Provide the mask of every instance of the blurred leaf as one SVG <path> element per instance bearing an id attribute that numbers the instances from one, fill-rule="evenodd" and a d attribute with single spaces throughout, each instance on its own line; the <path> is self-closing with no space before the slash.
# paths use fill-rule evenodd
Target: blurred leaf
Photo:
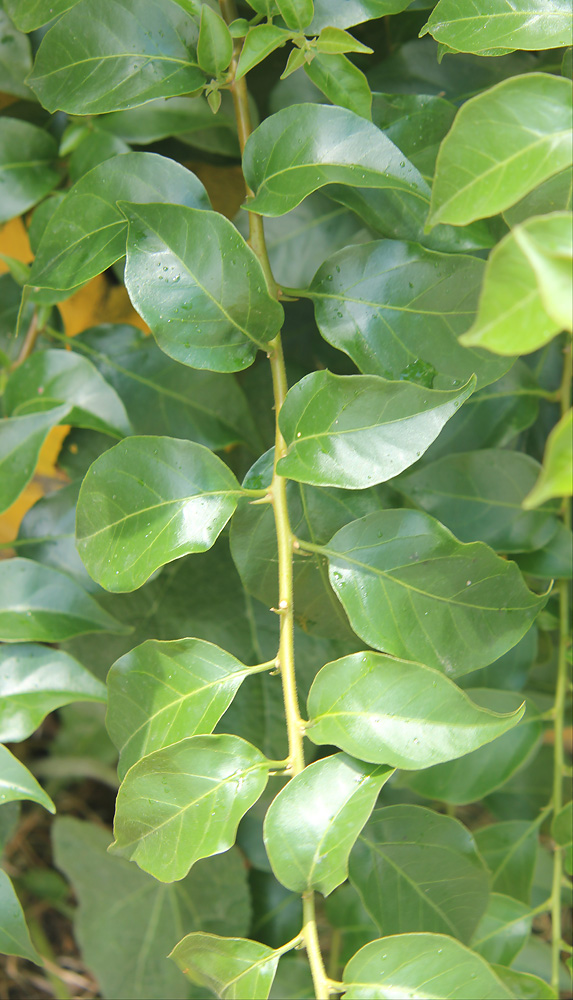
<path id="1" fill-rule="evenodd" d="M 258 942 L 237 938 L 224 938 L 202 933 L 191 933 L 181 940 L 169 955 L 193 983 L 211 990 L 223 1000 L 267 1000 L 281 954 Z"/>
<path id="2" fill-rule="evenodd" d="M 31 941 L 23 910 L 8 875 L 0 868 L 0 951 L 5 955 L 15 955 L 32 962 L 41 967 L 43 963 Z"/>
<path id="3" fill-rule="evenodd" d="M 69 414 L 71 408 L 68 404 L 53 407 L 49 410 L 24 416 L 6 417 L 0 420 L 0 511 L 8 509 L 20 495 L 33 476 L 41 449 L 51 429 L 59 423 Z"/>
<path id="4" fill-rule="evenodd" d="M 5 9 L 0 9 L 0 91 L 26 99 L 30 99 L 32 95 L 28 87 L 24 84 L 23 79 L 32 68 L 32 53 L 29 39 L 23 34 L 16 30 L 8 15 L 12 13 L 17 17 L 17 10 L 10 10 L 14 6 L 11 2 L 3 4 Z"/>
<path id="5" fill-rule="evenodd" d="M 492 893 L 485 913 L 482 917 L 472 939 L 472 947 L 490 962 L 495 962 L 507 967 L 511 964 L 531 933 L 531 922 L 530 907 L 508 896 Z"/>
<path id="6" fill-rule="evenodd" d="M 19 215 L 34 205 L 52 190 L 60 180 L 60 176 L 54 165 L 57 155 L 57 143 L 49 133 L 28 122 L 2 116 L 0 120 L 0 223 Z"/>
<path id="7" fill-rule="evenodd" d="M 524 500 L 522 506 L 528 511 L 555 497 L 570 496 L 572 491 L 573 475 L 573 448 L 572 444 L 573 422 L 573 410 L 569 409 L 553 429 L 548 438 L 541 471 L 538 479 L 531 491 Z"/>
<path id="8" fill-rule="evenodd" d="M 570 5 L 564 0 L 520 0 L 510 6 L 503 0 L 478 0 L 474 2 L 459 3 L 454 0 L 440 0 L 420 34 L 429 32 L 439 41 L 458 51 L 483 54 L 486 49 L 490 55 L 495 55 L 498 49 L 503 52 L 517 48 L 531 50 L 555 48 L 569 44 L 571 32 L 573 26 Z"/>
<path id="9" fill-rule="evenodd" d="M 37 803 L 53 814 L 57 809 L 51 799 L 42 788 L 28 769 L 4 746 L 0 744 L 0 805 L 9 802 L 23 800 L 30 800 Z"/>

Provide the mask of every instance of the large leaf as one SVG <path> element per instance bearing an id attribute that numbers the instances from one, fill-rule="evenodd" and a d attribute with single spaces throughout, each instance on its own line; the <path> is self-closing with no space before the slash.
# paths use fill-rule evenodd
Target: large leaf
<path id="1" fill-rule="evenodd" d="M 82 0 L 61 17 L 44 37 L 37 54 L 33 71 L 27 81 L 48 111 L 62 110 L 72 114 L 83 115 L 120 110 L 158 98 L 190 93 L 203 85 L 204 77 L 197 65 L 193 46 L 197 37 L 197 23 L 175 2 L 164 0 L 99 0 L 96 14 L 91 0 Z"/>
<path id="2" fill-rule="evenodd" d="M 133 1000 L 134 994 L 141 1000 L 188 1000 L 190 985 L 166 956 L 180 938 L 183 929 L 239 935 L 249 931 L 250 903 L 245 867 L 238 851 L 232 850 L 207 862 L 199 862 L 185 879 L 170 885 L 161 884 L 134 865 L 106 852 L 110 839 L 108 831 L 99 826 L 68 817 L 56 818 L 53 830 L 54 861 L 70 880 L 79 903 L 74 919 L 75 935 L 86 963 L 96 976 L 103 994 L 116 1000 Z"/>
<path id="3" fill-rule="evenodd" d="M 484 709 L 475 704 L 454 683 L 432 668 L 372 652 L 351 654 L 326 665 L 319 672 L 311 688 L 308 700 L 309 721 L 304 731 L 315 744 L 333 744 L 363 760 L 413 770 L 460 757 L 495 739 L 518 723 L 523 713 L 523 707 L 504 715 Z"/>
<path id="4" fill-rule="evenodd" d="M 323 28 L 331 26 L 345 28 L 373 19 L 400 12 L 406 8 L 412 0 L 353 0 L 333 4 L 331 0 L 314 0 L 314 14 L 313 19 L 306 30 L 309 35 L 320 32 Z"/>
<path id="5" fill-rule="evenodd" d="M 428 192 L 427 186 L 420 174 L 405 158 L 401 151 L 371 123 L 343 108 L 314 104 L 300 104 L 284 109 L 267 119 L 256 129 L 247 142 L 243 163 L 246 182 L 255 194 L 246 207 L 264 215 L 276 216 L 284 214 L 297 205 L 308 195 L 325 185 L 336 183 L 367 188 L 396 188 L 424 198 Z"/>
<path id="6" fill-rule="evenodd" d="M 543 215 L 554 212 L 571 210 L 573 202 L 573 176 L 569 167 L 545 181 L 518 202 L 503 213 L 504 219 L 510 227 L 525 221 L 533 216 Z"/>
<path id="7" fill-rule="evenodd" d="M 23 910 L 10 879 L 4 870 L 0 868 L 0 952 L 4 955 L 15 955 L 41 966 L 42 962 L 31 941 Z"/>
<path id="8" fill-rule="evenodd" d="M 533 509 L 544 503 L 551 498 L 571 495 L 573 476 L 573 448 L 572 443 L 573 421 L 573 410 L 569 409 L 563 416 L 551 432 L 547 441 L 542 467 L 539 477 L 532 490 L 523 501 L 523 506 L 527 509 Z"/>
<path id="9" fill-rule="evenodd" d="M 513 49 L 537 50 L 564 46 L 569 44 L 573 25 L 570 4 L 565 0 L 520 0 L 509 4 L 504 0 L 478 0 L 474 2 L 461 3 L 456 0 L 440 0 L 421 33 L 429 32 L 440 42 L 457 51 L 480 53 L 487 49 L 490 55 L 496 54 L 494 50 L 501 50 L 501 54 Z"/>
<path id="10" fill-rule="evenodd" d="M 0 805 L 11 801 L 30 800 L 39 804 L 52 813 L 56 812 L 55 805 L 27 768 L 4 746 L 0 744 Z"/>
<path id="11" fill-rule="evenodd" d="M 424 996 L 431 981 L 431 1000 L 509 1000 L 514 995 L 501 981 L 484 959 L 450 937 L 444 935 L 419 933 L 397 935 L 367 944 L 351 959 L 344 971 L 344 1000 L 385 1000 L 383 998 Z"/>
<path id="12" fill-rule="evenodd" d="M 191 933 L 181 940 L 169 956 L 193 983 L 210 991 L 223 1000 L 246 1000 L 252 998 L 267 1000 L 276 971 L 280 953 L 256 941 L 238 938 L 225 938 L 203 933 Z"/>
<path id="13" fill-rule="evenodd" d="M 0 647 L 0 739 L 3 743 L 24 740 L 34 732 L 48 713 L 59 707 L 77 701 L 106 702 L 106 687 L 68 654 L 50 647 L 26 643 L 21 645 Z"/>
<path id="14" fill-rule="evenodd" d="M 344 754 L 335 754 L 313 763 L 293 778 L 273 800 L 265 818 L 264 829 L 265 846 L 275 875 L 288 888 L 297 892 L 316 890 L 327 896 L 346 879 L 350 852 L 375 803 L 380 789 L 393 772 L 386 766 L 369 766 Z"/>
<path id="15" fill-rule="evenodd" d="M 30 283 L 40 290 L 34 294 L 37 301 L 52 303 L 66 298 L 81 285 L 122 258 L 125 253 L 127 221 L 117 207 L 117 201 L 128 198 L 133 202 L 173 202 L 194 207 L 208 208 L 209 204 L 204 188 L 195 175 L 174 161 L 151 153 L 129 153 L 109 159 L 96 166 L 72 186 L 49 220 L 40 241 L 30 276 Z"/>
<path id="16" fill-rule="evenodd" d="M 538 846 L 538 823 L 521 820 L 510 820 L 506 822 L 492 823 L 475 831 L 476 844 L 491 873 L 493 891 L 508 895 L 529 904 Z"/>
<path id="17" fill-rule="evenodd" d="M 176 360 L 193 367 L 225 372 L 241 370 L 251 364 L 259 348 L 265 350 L 282 325 L 283 309 L 268 292 L 262 268 L 256 256 L 231 223 L 220 214 L 172 205 L 138 205 L 122 203 L 122 209 L 129 220 L 125 281 L 133 305 L 149 325 L 161 349 Z"/>
<path id="18" fill-rule="evenodd" d="M 413 244 L 389 239 L 342 250 L 327 259 L 314 277 L 307 293 L 314 303 L 317 324 L 325 340 L 349 355 L 362 372 L 391 379 L 407 379 L 429 387 L 449 388 L 466 382 L 475 372 L 479 388 L 496 380 L 508 369 L 508 363 L 493 358 L 485 351 L 462 349 L 456 338 L 469 327 L 475 314 L 484 265 L 480 259 L 465 255 L 436 253 Z"/>
<path id="19" fill-rule="evenodd" d="M 21 522 L 18 534 L 19 550 L 29 558 L 63 572 L 77 580 L 87 590 L 94 593 L 100 589 L 89 576 L 77 552 L 75 544 L 75 514 L 80 481 L 76 481 L 40 498 L 24 516 Z"/>
<path id="20" fill-rule="evenodd" d="M 183 878 L 196 861 L 225 851 L 234 844 L 238 822 L 259 797 L 267 784 L 269 763 L 254 746 L 237 737 L 224 735 L 191 737 L 144 757 L 130 769 L 119 790 L 116 806 L 113 852 L 134 861 L 160 881 L 169 882 Z"/>
<path id="21" fill-rule="evenodd" d="M 427 514 L 412 510 L 388 510 L 368 515 L 342 528 L 322 550 L 329 560 L 331 582 L 348 615 L 354 631 L 369 644 L 393 655 L 416 659 L 442 670 L 451 676 L 459 676 L 494 661 L 519 641 L 547 600 L 547 596 L 537 596 L 527 588 L 516 565 L 501 558 L 481 542 L 462 544 L 445 528 Z"/>
<path id="22" fill-rule="evenodd" d="M 397 805 L 376 810 L 360 836 L 350 859 L 350 880 L 357 889 L 366 908 L 376 922 L 382 935 L 400 933 L 406 930 L 445 933 L 468 943 L 486 907 L 489 894 L 487 870 L 477 851 L 472 835 L 456 820 L 414 805 Z"/>
<path id="23" fill-rule="evenodd" d="M 47 23 L 75 5 L 79 0 L 4 0 L 4 6 L 17 26 L 22 31 L 29 32 Z"/>
<path id="24" fill-rule="evenodd" d="M 540 468 L 533 458 L 520 452 L 503 449 L 486 449 L 447 456 L 404 475 L 394 485 L 417 505 L 435 517 L 455 534 L 461 542 L 482 541 L 498 551 L 508 553 L 534 550 L 543 547 L 558 529 L 557 507 L 529 512 L 522 509 L 523 501 L 537 479 Z"/>
<path id="25" fill-rule="evenodd" d="M 475 378 L 459 389 L 449 391 L 433 390 L 407 382 L 392 382 L 376 376 L 338 376 L 325 370 L 310 373 L 289 391 L 280 415 L 280 427 L 288 448 L 286 456 L 279 461 L 277 468 L 281 475 L 313 485 L 360 489 L 391 479 L 414 463 L 435 439 L 444 425 L 473 391 Z"/>
<path id="26" fill-rule="evenodd" d="M 547 178 L 570 165 L 573 158 L 571 142 L 571 83 L 563 78 L 539 73 L 529 74 L 508 79 L 464 104 L 458 113 L 451 130 L 443 141 L 438 157 L 431 204 L 430 223 L 448 222 L 459 226 L 494 214 L 512 205 Z"/>
<path id="27" fill-rule="evenodd" d="M 456 113 L 456 106 L 440 97 L 428 94 L 376 93 L 373 96 L 373 122 L 405 153 L 427 182 L 431 184 L 440 143 L 451 126 Z"/>
<path id="28" fill-rule="evenodd" d="M 0 10 L 0 70 L 0 91 L 26 99 L 29 99 L 31 95 L 28 87 L 24 84 L 23 79 L 32 68 L 32 55 L 30 41 L 25 35 L 15 29 L 14 25 L 5 10 Z"/>
<path id="29" fill-rule="evenodd" d="M 232 111 L 232 99 L 229 93 L 222 92 L 222 106 L 215 117 L 205 98 L 201 96 L 192 98 L 184 97 L 175 97 L 148 102 L 142 106 L 100 116 L 96 120 L 97 128 L 131 145 L 145 145 L 175 136 L 185 143 L 210 152 L 233 156 L 238 155 L 239 151 L 235 120 Z"/>
<path id="30" fill-rule="evenodd" d="M 241 491 L 234 475 L 222 461 L 206 448 L 193 442 L 162 437 L 149 436 L 128 438 L 103 454 L 91 466 L 82 484 L 78 501 L 76 534 L 78 550 L 91 576 L 109 591 L 126 591 L 136 589 L 159 567 L 190 552 L 203 552 L 211 547 L 234 511 Z"/>
<path id="31" fill-rule="evenodd" d="M 21 416 L 27 413 L 50 409 L 60 404 L 67 404 L 72 408 L 66 418 L 70 424 L 84 427 L 121 437 L 131 433 L 131 427 L 123 403 L 115 391 L 102 377 L 90 361 L 68 351 L 56 350 L 44 350 L 36 352 L 17 368 L 8 381 L 3 397 L 5 414 L 9 416 Z"/>
<path id="32" fill-rule="evenodd" d="M 529 906 L 508 896 L 492 892 L 486 911 L 483 915 L 472 939 L 472 947 L 490 962 L 510 966 L 530 935 L 532 919 Z"/>
<path id="33" fill-rule="evenodd" d="M 130 628 L 123 625 L 101 607 L 76 583 L 69 576 L 25 558 L 13 558 L 2 562 L 0 569 L 0 640 L 7 642 L 19 642 L 36 641 L 53 643 L 63 641 L 81 634 L 105 631 L 129 633 Z"/>
<path id="34" fill-rule="evenodd" d="M 0 420 L 0 510 L 4 511 L 13 504 L 34 474 L 41 448 L 51 429 L 65 418 L 71 410 L 67 404 L 54 407 L 47 411 Z"/>
<path id="35" fill-rule="evenodd" d="M 119 775 L 122 779 L 130 766 L 143 756 L 190 736 L 211 733 L 245 678 L 259 668 L 249 668 L 219 647 L 199 639 L 189 638 L 169 642 L 147 641 L 120 658 L 112 667 L 107 679 L 109 702 L 106 723 L 109 732 L 120 753 Z"/>
<path id="36" fill-rule="evenodd" d="M 49 133 L 28 122 L 8 117 L 3 117 L 0 121 L 0 223 L 23 213 L 47 195 L 59 183 L 60 175 L 53 165 L 57 155 L 57 143 Z"/>
<path id="37" fill-rule="evenodd" d="M 460 339 L 463 345 L 482 347 L 501 355 L 525 354 L 541 347 L 563 329 L 571 330 L 572 325 L 570 304 L 573 297 L 573 283 L 571 272 L 573 261 L 572 230 L 573 214 L 564 212 L 531 219 L 516 227 L 496 246 L 487 264 L 477 316 L 472 326 Z"/>

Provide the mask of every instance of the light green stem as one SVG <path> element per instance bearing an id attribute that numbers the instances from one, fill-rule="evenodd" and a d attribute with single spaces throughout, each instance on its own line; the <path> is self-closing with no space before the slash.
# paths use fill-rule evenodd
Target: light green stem
<path id="1" fill-rule="evenodd" d="M 329 1000 L 331 993 L 331 982 L 326 973 L 319 942 L 316 921 L 314 894 L 313 890 L 303 893 L 303 934 L 311 970 L 315 992 L 316 1000 Z"/>

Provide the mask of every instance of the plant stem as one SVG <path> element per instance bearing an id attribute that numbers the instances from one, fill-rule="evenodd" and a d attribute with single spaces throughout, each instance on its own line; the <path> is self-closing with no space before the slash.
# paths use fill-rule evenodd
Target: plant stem
<path id="1" fill-rule="evenodd" d="M 331 994 L 330 981 L 326 973 L 322 957 L 318 936 L 315 911 L 314 894 L 312 890 L 303 893 L 303 934 L 311 970 L 315 992 L 316 1000 L 329 1000 Z"/>

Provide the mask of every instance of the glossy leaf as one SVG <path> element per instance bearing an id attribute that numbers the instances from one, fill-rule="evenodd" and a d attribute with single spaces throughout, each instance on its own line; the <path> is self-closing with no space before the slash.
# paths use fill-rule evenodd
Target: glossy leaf
<path id="1" fill-rule="evenodd" d="M 57 143 L 49 133 L 28 122 L 8 117 L 3 117 L 0 121 L 0 224 L 23 213 L 47 195 L 59 183 L 60 176 L 54 165 L 57 155 Z"/>
<path id="2" fill-rule="evenodd" d="M 551 580 L 558 579 L 571 579 L 573 575 L 573 534 L 563 523 L 559 523 L 556 531 L 543 548 L 532 552 L 519 554 L 516 559 L 522 572 L 543 579 Z"/>
<path id="3" fill-rule="evenodd" d="M 429 387 L 449 388 L 466 382 L 475 372 L 479 388 L 499 378 L 507 369 L 508 363 L 493 358 L 484 350 L 461 348 L 456 336 L 468 328 L 475 314 L 485 264 L 480 259 L 465 255 L 435 253 L 414 244 L 391 240 L 382 240 L 342 250 L 327 259 L 315 275 L 307 293 L 314 303 L 317 324 L 324 338 L 335 347 L 346 352 L 364 373 L 392 379 L 405 379 Z"/>
<path id="4" fill-rule="evenodd" d="M 529 904 L 531 897 L 531 890 L 537 854 L 538 836 L 537 824 L 522 820 L 510 820 L 505 822 L 498 822 L 479 828 L 474 834 L 479 851 L 491 872 L 493 891 L 507 895 Z"/>
<path id="5" fill-rule="evenodd" d="M 310 691 L 308 701 L 309 722 L 304 731 L 315 744 L 332 744 L 363 760 L 413 770 L 461 757 L 499 737 L 518 723 L 523 713 L 523 707 L 503 715 L 477 706 L 454 683 L 432 668 L 372 652 L 351 654 L 326 665 L 317 674 Z"/>
<path id="6" fill-rule="evenodd" d="M 82 484 L 78 501 L 76 532 L 78 551 L 92 578 L 110 591 L 136 590 L 159 567 L 190 552 L 203 552 L 211 547 L 234 511 L 241 491 L 233 474 L 223 462 L 206 448 L 193 442 L 155 436 L 129 438 L 100 456 L 91 466 Z"/>
<path id="7" fill-rule="evenodd" d="M 323 53 L 333 53 L 331 54 L 350 52 L 356 52 L 372 54 L 373 50 L 356 39 L 347 32 L 338 27 L 327 26 L 321 30 L 316 46 L 317 51 Z M 336 16 L 334 10 L 332 16 Z"/>
<path id="8" fill-rule="evenodd" d="M 570 409 L 555 426 L 551 432 L 547 441 L 542 468 L 538 479 L 534 487 L 522 503 L 526 509 L 532 509 L 552 498 L 571 495 L 573 476 L 573 450 L 572 445 L 573 423 L 573 410 Z"/>
<path id="9" fill-rule="evenodd" d="M 200 68 L 207 74 L 213 77 L 217 77 L 229 66 L 233 53 L 233 40 L 225 21 L 211 8 L 206 4 L 202 4 L 200 10 L 200 25 L 197 46 L 197 57 Z"/>
<path id="10" fill-rule="evenodd" d="M 288 888 L 298 893 L 316 889 L 326 897 L 347 878 L 349 853 L 375 804 L 380 789 L 393 772 L 389 767 L 369 766 L 344 754 L 334 754 L 310 765 L 288 782 L 272 802 L 265 819 L 264 830 L 265 847 L 275 875 Z"/>
<path id="11" fill-rule="evenodd" d="M 63 641 L 81 634 L 105 631 L 126 633 L 130 631 L 101 607 L 76 583 L 67 575 L 28 559 L 12 558 L 3 562 L 0 568 L 0 640 L 11 643 L 34 641 L 53 643 Z"/>
<path id="12" fill-rule="evenodd" d="M 247 203 L 249 210 L 272 216 L 282 215 L 298 205 L 306 196 L 325 185 L 335 183 L 370 188 L 395 188 L 422 196 L 427 196 L 427 187 L 418 171 L 406 161 L 401 151 L 373 125 L 346 109 L 322 105 L 300 104 L 282 110 L 264 121 L 249 138 L 245 150 L 243 166 L 246 182 L 254 193 L 254 199 Z"/>
<path id="13" fill-rule="evenodd" d="M 23 910 L 10 879 L 4 870 L 0 868 L 0 952 L 4 955 L 15 955 L 41 966 L 42 961 L 31 941 Z"/>
<path id="14" fill-rule="evenodd" d="M 546 180 L 518 202 L 503 213 L 504 219 L 510 227 L 521 223 L 534 216 L 543 215 L 554 212 L 571 210 L 573 203 L 573 176 L 570 169 L 566 169 Z"/>
<path id="15" fill-rule="evenodd" d="M 417 806 L 397 805 L 376 810 L 359 838 L 350 860 L 350 879 L 383 935 L 403 932 L 407 930 L 446 933 L 463 941 L 469 941 L 487 905 L 489 893 L 487 871 L 476 849 L 472 834 L 456 820 Z"/>
<path id="16" fill-rule="evenodd" d="M 492 893 L 485 913 L 482 917 L 472 939 L 472 948 L 490 962 L 510 966 L 530 935 L 532 919 L 529 906 L 510 897 L 496 893 Z"/>
<path id="17" fill-rule="evenodd" d="M 461 758 L 432 767 L 406 778 L 408 786 L 424 797 L 456 804 L 464 804 L 479 801 L 504 784 L 525 762 L 539 744 L 543 731 L 543 725 L 539 718 L 539 713 L 534 703 L 528 703 L 526 712 L 515 726 L 496 740 Z M 467 694 L 475 705 L 500 713 L 511 713 L 519 709 L 523 702 L 522 693 L 499 690 L 466 689 Z"/>
<path id="18" fill-rule="evenodd" d="M 540 468 L 533 458 L 520 452 L 503 449 L 486 449 L 446 456 L 433 463 L 403 475 L 395 486 L 418 506 L 436 518 L 463 542 L 482 541 L 501 553 L 529 551 L 543 547 L 558 529 L 557 506 L 533 512 L 527 512 L 522 509 L 522 502 L 536 481 Z"/>
<path id="19" fill-rule="evenodd" d="M 190 93 L 203 86 L 204 78 L 195 60 L 193 47 L 197 37 L 196 24 L 180 5 L 170 0 L 101 0 L 95 19 L 91 0 L 81 0 L 58 20 L 45 36 L 38 51 L 33 71 L 27 81 L 48 111 L 62 110 L 70 114 L 85 115 L 120 110 L 157 98 Z M 90 27 L 89 33 L 84 30 L 87 23 Z"/>
<path id="20" fill-rule="evenodd" d="M 530 73 L 523 76 L 510 78 L 465 103 L 458 113 L 451 129 L 442 144 L 437 161 L 429 221 L 431 225 L 440 222 L 462 225 L 506 209 L 546 179 L 572 163 L 570 114 L 571 110 L 571 83 L 562 78 L 540 73 Z"/>
<path id="21" fill-rule="evenodd" d="M 430 979 L 432 984 L 432 1000 L 509 1000 L 513 994 L 504 985 L 485 960 L 458 942 L 445 935 L 420 933 L 399 935 L 368 943 L 353 957 L 344 970 L 345 1000 L 381 1000 L 397 996 L 422 995 Z"/>
<path id="22" fill-rule="evenodd" d="M 183 878 L 196 861 L 227 850 L 234 843 L 238 822 L 264 791 L 268 776 L 268 762 L 256 748 L 235 736 L 208 736 L 191 737 L 147 756 L 132 766 L 120 788 L 116 806 L 113 852 L 134 861 L 160 881 L 169 882 Z"/>
<path id="23" fill-rule="evenodd" d="M 314 5 L 313 0 L 275 0 L 277 6 L 280 13 L 288 27 L 297 31 L 303 31 L 310 23 L 314 14 Z"/>
<path id="24" fill-rule="evenodd" d="M 250 28 L 245 38 L 241 52 L 235 75 L 235 80 L 240 79 L 255 66 L 261 62 L 272 52 L 286 44 L 292 36 L 291 32 L 267 22 Z"/>
<path id="25" fill-rule="evenodd" d="M 314 0 L 314 17 L 308 28 L 308 33 L 317 33 L 329 26 L 344 28 L 369 20 L 400 12 L 410 5 L 408 0 L 353 0 L 348 2 L 332 4 L 332 0 Z"/>
<path id="26" fill-rule="evenodd" d="M 333 104 L 345 108 L 366 119 L 371 121 L 372 94 L 365 75 L 342 53 L 322 53 L 319 50 L 310 63 L 305 64 L 305 71 L 311 80 L 319 90 L 323 92 Z"/>
<path id="27" fill-rule="evenodd" d="M 167 201 L 207 209 L 209 205 L 203 186 L 192 173 L 173 161 L 151 153 L 130 153 L 105 161 L 82 177 L 69 191 L 48 222 L 39 245 L 30 278 L 32 285 L 41 290 L 34 295 L 38 301 L 50 303 L 64 299 L 87 281 L 123 257 L 125 253 L 127 225 L 125 217 L 117 207 L 117 200 L 128 198 L 132 201 Z"/>
<path id="28" fill-rule="evenodd" d="M 28 87 L 24 84 L 23 79 L 32 68 L 32 57 L 30 41 L 26 36 L 16 30 L 8 14 L 10 13 L 7 8 L 0 10 L 0 69 L 0 91 L 26 99 L 31 96 Z"/>
<path id="29" fill-rule="evenodd" d="M 70 411 L 70 405 L 55 406 L 51 410 L 17 417 L 5 418 L 0 421 L 0 510 L 4 511 L 10 507 L 22 492 L 34 474 L 40 450 L 52 427 L 63 421 Z"/>
<path id="30" fill-rule="evenodd" d="M 369 644 L 386 652 L 418 660 L 455 677 L 492 662 L 515 645 L 528 629 L 548 598 L 529 591 L 515 564 L 500 558 L 481 542 L 462 544 L 445 528 L 427 514 L 411 510 L 386 510 L 366 516 L 341 529 L 323 550 L 330 562 L 330 580 L 349 617 L 352 627 Z"/>
<path id="31" fill-rule="evenodd" d="M 38 803 L 50 812 L 55 813 L 56 809 L 52 801 L 27 768 L 4 746 L 0 744 L 0 805 L 11 801 L 28 800 Z"/>
<path id="32" fill-rule="evenodd" d="M 109 702 L 106 723 L 109 732 L 120 753 L 119 773 L 122 778 L 131 765 L 144 756 L 187 737 L 211 733 L 245 678 L 252 670 L 217 646 L 199 639 L 188 638 L 170 642 L 148 641 L 121 657 L 112 667 L 107 679 Z"/>
<path id="33" fill-rule="evenodd" d="M 75 5 L 79 0 L 4 0 L 4 6 L 17 26 L 22 31 L 29 32 L 47 23 Z"/>
<path id="34" fill-rule="evenodd" d="M 10 416 L 21 416 L 27 413 L 52 409 L 59 404 L 67 404 L 71 408 L 65 419 L 72 425 L 85 427 L 120 437 L 131 433 L 131 427 L 123 403 L 115 391 L 102 377 L 90 361 L 70 352 L 59 350 L 45 350 L 36 352 L 17 368 L 8 381 L 3 398 L 5 413 Z"/>
<path id="35" fill-rule="evenodd" d="M 407 382 L 391 382 L 375 376 L 336 376 L 327 371 L 312 372 L 290 390 L 281 411 L 280 427 L 288 448 L 287 455 L 279 461 L 277 468 L 281 475 L 314 485 L 359 489 L 389 480 L 413 464 L 435 439 L 446 422 L 472 392 L 475 385 L 474 378 L 459 389 L 451 391 L 432 390 Z"/>
<path id="36" fill-rule="evenodd" d="M 231 223 L 218 214 L 173 206 L 150 205 L 143 207 L 121 203 L 129 222 L 125 282 L 134 306 L 150 326 L 161 349 L 176 360 L 193 367 L 225 372 L 241 370 L 251 364 L 258 349 L 266 349 L 268 343 L 279 331 L 283 316 L 282 307 L 268 294 L 261 264 Z"/>
<path id="37" fill-rule="evenodd" d="M 235 121 L 223 93 L 223 104 L 215 117 L 203 96 L 191 98 L 183 97 L 167 98 L 149 102 L 142 106 L 100 116 L 96 120 L 97 128 L 132 145 L 144 145 L 174 136 L 183 142 L 205 150 L 233 157 L 239 152 Z"/>
<path id="38" fill-rule="evenodd" d="M 170 955 L 191 982 L 212 992 L 223 1000 L 246 1000 L 252 998 L 267 1000 L 277 968 L 280 953 L 256 941 L 238 938 L 225 938 L 203 933 L 191 933 L 181 940 Z"/>
<path id="39" fill-rule="evenodd" d="M 428 183 L 432 182 L 439 145 L 451 126 L 456 114 L 456 106 L 440 97 L 427 94 L 394 94 L 374 93 L 373 98 L 373 121 L 409 158 L 420 171 Z"/>
<path id="40" fill-rule="evenodd" d="M 50 647 L 25 643 L 25 644 L 0 647 L 0 741 L 13 742 L 25 739 L 35 731 L 49 712 L 64 705 L 79 701 L 106 702 L 106 687 L 67 653 Z"/>
<path id="41" fill-rule="evenodd" d="M 569 44 L 573 24 L 570 5 L 564 0 L 518 0 L 510 5 L 502 0 L 480 0 L 471 4 L 461 4 L 453 0 L 440 0 L 420 34 L 428 32 L 439 41 L 460 52 L 473 52 L 479 54 L 486 50 L 493 55 L 498 48 L 504 52 L 515 49 L 537 50 L 563 46 Z"/>
<path id="42" fill-rule="evenodd" d="M 563 329 L 571 329 L 571 312 L 570 305 L 573 294 L 571 268 L 573 260 L 572 233 L 573 216 L 569 213 L 555 213 L 548 216 L 531 219 L 513 229 L 494 250 L 487 264 L 477 316 L 473 325 L 460 339 L 463 345 L 484 347 L 498 354 L 528 353 L 541 347 Z"/>

